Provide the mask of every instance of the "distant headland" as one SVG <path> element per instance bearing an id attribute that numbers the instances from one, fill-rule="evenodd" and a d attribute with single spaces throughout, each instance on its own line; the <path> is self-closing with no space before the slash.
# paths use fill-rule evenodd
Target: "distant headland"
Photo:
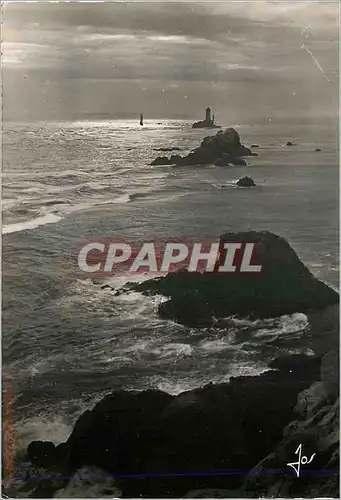
<path id="1" fill-rule="evenodd" d="M 193 123 L 192 128 L 221 128 L 221 127 L 215 124 L 215 119 L 213 114 L 211 118 L 211 108 L 207 106 L 206 111 L 206 115 L 205 119 L 197 122 Z"/>

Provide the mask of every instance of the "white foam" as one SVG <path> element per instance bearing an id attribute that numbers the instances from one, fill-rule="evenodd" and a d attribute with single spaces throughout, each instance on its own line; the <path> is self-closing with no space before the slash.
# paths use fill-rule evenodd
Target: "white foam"
<path id="1" fill-rule="evenodd" d="M 55 443 L 56 445 L 67 440 L 72 431 L 72 427 L 66 424 L 62 416 L 58 415 L 53 416 L 51 415 L 43 415 L 45 416 L 30 418 L 24 418 L 16 423 L 14 427 L 14 434 L 15 434 L 18 451 L 26 449 L 29 443 L 34 440 L 51 441 Z"/>
<path id="2" fill-rule="evenodd" d="M 59 490 L 54 494 L 53 498 L 109 498 L 113 499 L 122 497 L 122 493 L 115 484 L 115 480 L 109 476 L 107 472 L 95 467 L 87 466 L 77 470 L 75 474 L 65 488 Z"/>
<path id="3" fill-rule="evenodd" d="M 207 340 L 200 343 L 200 349 L 207 352 L 219 352 L 231 348 L 231 342 L 230 340 L 222 339 L 217 339 L 213 340 Z"/>
<path id="4" fill-rule="evenodd" d="M 161 346 L 158 353 L 161 358 L 170 357 L 175 358 L 185 356 L 189 356 L 191 355 L 193 351 L 193 347 L 191 345 L 183 343 L 170 343 L 163 346 Z"/>
<path id="5" fill-rule="evenodd" d="M 91 202 L 93 203 L 81 203 L 71 206 L 69 202 L 66 201 L 64 206 L 59 208 L 52 205 L 53 213 L 49 213 L 28 221 L 6 225 L 2 229 L 2 234 L 9 234 L 22 231 L 35 229 L 39 227 L 48 224 L 56 223 L 63 219 L 67 215 L 76 212 L 89 209 L 99 205 L 104 205 L 126 203 L 130 202 L 129 194 L 126 193 L 110 200 Z M 42 210 L 46 210 L 45 206 Z"/>
<path id="6" fill-rule="evenodd" d="M 2 227 L 2 234 L 9 234 L 22 231 L 35 229 L 41 226 L 48 224 L 56 223 L 60 221 L 63 217 L 53 214 L 47 214 L 47 215 L 33 219 L 28 221 L 17 223 L 7 225 Z"/>
<path id="7" fill-rule="evenodd" d="M 295 334 L 299 334 L 305 330 L 309 325 L 308 319 L 306 315 L 302 313 L 295 313 L 290 315 L 284 315 L 279 318 L 278 323 L 271 328 L 264 328 L 260 328 L 254 336 L 259 337 L 267 336 L 273 334 L 282 338 L 287 335 L 291 337 Z"/>

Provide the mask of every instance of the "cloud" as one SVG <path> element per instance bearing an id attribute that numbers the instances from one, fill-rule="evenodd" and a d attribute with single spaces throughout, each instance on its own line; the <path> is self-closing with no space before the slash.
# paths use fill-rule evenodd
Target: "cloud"
<path id="1" fill-rule="evenodd" d="M 181 99 L 186 94 L 189 108 L 192 94 L 197 96 L 197 89 L 206 88 L 205 92 L 218 92 L 224 93 L 220 84 L 248 93 L 269 94 L 270 87 L 276 87 L 279 92 L 292 85 L 297 89 L 314 88 L 314 94 L 327 83 L 309 55 L 301 48 L 304 43 L 314 55 L 335 88 L 338 76 L 338 5 L 327 2 L 249 2 L 246 9 L 245 2 L 182 2 L 175 4 L 164 2 L 141 2 L 130 3 L 45 3 L 27 4 L 5 3 L 3 7 L 3 51 L 4 81 L 8 84 L 6 94 L 11 112 L 20 107 L 30 113 L 50 113 L 69 112 L 69 107 L 75 106 L 76 95 L 82 95 L 93 108 L 104 106 L 105 101 L 113 101 L 111 87 L 118 94 L 134 103 L 134 97 L 126 92 L 144 93 L 147 105 L 154 109 L 153 96 L 149 92 L 152 87 L 155 93 L 159 86 Z M 40 106 L 39 90 L 47 80 L 51 82 L 48 87 L 49 101 Z M 169 101 L 162 100 L 157 104 L 168 112 Z M 24 89 L 29 89 L 26 98 Z"/>

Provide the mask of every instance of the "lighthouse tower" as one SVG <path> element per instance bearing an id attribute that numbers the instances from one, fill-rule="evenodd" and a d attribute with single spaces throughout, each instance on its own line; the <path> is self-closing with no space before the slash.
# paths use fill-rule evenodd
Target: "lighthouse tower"
<path id="1" fill-rule="evenodd" d="M 206 116 L 205 121 L 208 123 L 212 122 L 211 121 L 211 108 L 208 106 L 206 109 Z"/>

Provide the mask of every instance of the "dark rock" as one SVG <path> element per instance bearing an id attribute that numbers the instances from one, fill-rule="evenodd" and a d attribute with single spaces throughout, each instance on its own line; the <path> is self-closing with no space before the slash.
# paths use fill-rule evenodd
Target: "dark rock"
<path id="1" fill-rule="evenodd" d="M 246 176 L 238 180 L 237 185 L 243 187 L 252 187 L 256 186 L 256 185 L 253 179 L 249 177 Z"/>
<path id="2" fill-rule="evenodd" d="M 313 151 L 317 152 L 321 152 L 321 149 L 319 148 L 317 148 Z"/>
<path id="3" fill-rule="evenodd" d="M 230 154 L 223 154 L 219 159 L 215 161 L 214 165 L 217 166 L 229 166 L 232 162 L 232 158 Z"/>
<path id="4" fill-rule="evenodd" d="M 282 438 L 271 453 L 262 460 L 250 473 L 247 477 L 240 496 L 264 497 L 271 498 L 275 497 L 286 498 L 302 497 L 311 498 L 318 497 L 339 498 L 339 396 L 338 391 L 331 395 L 323 377 L 322 373 L 332 373 L 339 384 L 338 374 L 339 360 L 334 355 L 331 359 L 327 354 L 322 360 L 321 372 L 321 382 L 317 382 L 299 393 L 295 410 L 295 419 L 284 428 Z M 311 455 L 316 454 L 310 464 L 301 464 L 302 481 L 298 481 L 295 472 L 288 468 L 288 473 L 277 477 L 264 473 L 269 469 L 282 469 L 289 462 L 288 458 L 296 458 L 294 453 L 300 443 L 302 447 L 302 455 L 307 456 L 309 462 Z M 299 371 L 303 376 L 303 364 L 300 368 L 297 359 L 292 365 L 299 367 Z M 321 470 L 322 474 L 314 473 Z M 273 364 L 278 364 L 277 359 Z"/>
<path id="5" fill-rule="evenodd" d="M 101 285 L 101 289 L 109 289 L 113 291 L 116 289 L 112 286 L 108 284 L 103 284 L 105 285 Z"/>
<path id="6" fill-rule="evenodd" d="M 176 272 L 170 273 L 165 277 L 149 280 L 139 284 L 132 284 L 130 288 L 146 294 L 160 294 L 169 298 L 169 302 L 164 302 L 158 307 L 162 317 L 197 326 L 202 320 L 201 315 L 203 310 L 205 324 L 210 313 L 217 319 L 233 315 L 240 317 L 262 318 L 273 317 L 296 312 L 306 312 L 322 309 L 329 305 L 338 303 L 338 293 L 314 277 L 299 259 L 285 239 L 266 231 L 252 231 L 239 233 L 227 233 L 220 237 L 220 257 L 215 267 L 216 271 L 225 259 L 224 244 L 230 242 L 253 243 L 257 264 L 262 266 L 262 273 L 222 273 Z M 188 304 L 186 311 L 183 304 Z"/>
<path id="7" fill-rule="evenodd" d="M 69 474 L 84 466 L 94 466 L 116 475 L 178 472 L 182 477 L 154 477 L 150 479 L 134 479 L 120 480 L 120 487 L 125 497 L 136 498 L 143 496 L 150 498 L 181 497 L 191 490 L 216 488 L 233 489 L 240 487 L 243 476 L 238 475 L 226 477 L 213 475 L 217 470 L 240 469 L 246 473 L 265 456 L 270 453 L 282 437 L 282 430 L 293 418 L 298 393 L 306 388 L 320 376 L 317 364 L 309 359 L 302 359 L 303 364 L 313 363 L 300 379 L 303 370 L 298 370 L 293 373 L 288 372 L 289 360 L 283 366 L 280 362 L 276 371 L 271 370 L 255 377 L 238 377 L 225 384 L 212 384 L 174 396 L 155 390 L 125 392 L 119 391 L 106 396 L 90 411 L 85 412 L 78 420 L 70 437 L 64 445 L 69 450 L 63 454 Z M 207 475 L 195 476 L 203 470 Z"/>
<path id="8" fill-rule="evenodd" d="M 221 128 L 221 126 L 216 125 L 210 121 L 202 120 L 201 121 L 195 122 L 192 124 L 192 128 Z"/>
<path id="9" fill-rule="evenodd" d="M 253 144 L 252 143 L 251 148 L 259 148 L 259 145 L 257 144 Z"/>
<path id="10" fill-rule="evenodd" d="M 166 157 L 157 157 L 156 159 L 152 161 L 150 165 L 154 166 L 161 165 L 169 165 L 171 164 L 170 160 Z"/>
<path id="11" fill-rule="evenodd" d="M 239 166 L 247 166 L 247 164 L 245 160 L 241 158 L 234 158 L 230 161 L 234 164 L 232 165 Z"/>
<path id="12" fill-rule="evenodd" d="M 183 157 L 175 155 L 169 160 L 164 157 L 155 159 L 152 163 L 152 165 L 165 165 L 175 163 L 177 165 L 206 165 L 221 161 L 222 162 L 232 163 L 236 165 L 246 165 L 246 163 L 239 159 L 244 156 L 252 156 L 252 151 L 241 144 L 238 132 L 234 128 L 229 128 L 224 131 L 220 130 L 216 135 L 205 137 L 199 147 L 190 152 L 187 156 Z M 230 162 L 223 157 L 226 155 L 231 158 Z"/>
<path id="13" fill-rule="evenodd" d="M 183 158 L 179 155 L 171 155 L 170 160 L 170 164 L 179 165 L 181 165 L 182 159 Z"/>
<path id="14" fill-rule="evenodd" d="M 314 379 L 314 375 L 320 370 L 321 364 L 321 356 L 306 356 L 302 354 L 298 354 L 296 355 L 288 355 L 276 358 L 274 361 L 270 362 L 269 366 L 270 368 L 279 370 L 289 376 L 297 377 L 301 380 L 304 380 L 306 376 L 308 380 Z"/>
<path id="15" fill-rule="evenodd" d="M 35 488 L 28 496 L 28 498 L 40 498 L 45 499 L 50 498 L 54 498 L 54 494 L 55 494 L 57 489 L 56 486 L 49 481 L 42 481 L 40 485 L 39 483 Z"/>
<path id="16" fill-rule="evenodd" d="M 170 301 L 163 302 L 159 307 L 159 315 L 161 318 L 168 319 L 170 318 L 177 322 L 190 327 L 196 328 L 197 327 L 202 328 L 213 325 L 213 312 L 209 304 L 196 297 L 195 295 L 189 295 L 187 296 L 183 296 Z"/>
<path id="17" fill-rule="evenodd" d="M 165 152 L 172 151 L 180 151 L 180 148 L 178 147 L 166 147 L 164 148 L 154 148 L 154 151 L 161 151 Z"/>
<path id="18" fill-rule="evenodd" d="M 288 141 L 286 145 L 288 146 L 292 146 L 296 144 L 292 143 L 294 142 Z"/>
<path id="19" fill-rule="evenodd" d="M 53 463 L 55 455 L 55 446 L 52 442 L 42 441 L 32 441 L 28 446 L 27 450 L 27 454 L 28 458 L 32 464 L 40 466 L 46 465 L 50 465 Z"/>

